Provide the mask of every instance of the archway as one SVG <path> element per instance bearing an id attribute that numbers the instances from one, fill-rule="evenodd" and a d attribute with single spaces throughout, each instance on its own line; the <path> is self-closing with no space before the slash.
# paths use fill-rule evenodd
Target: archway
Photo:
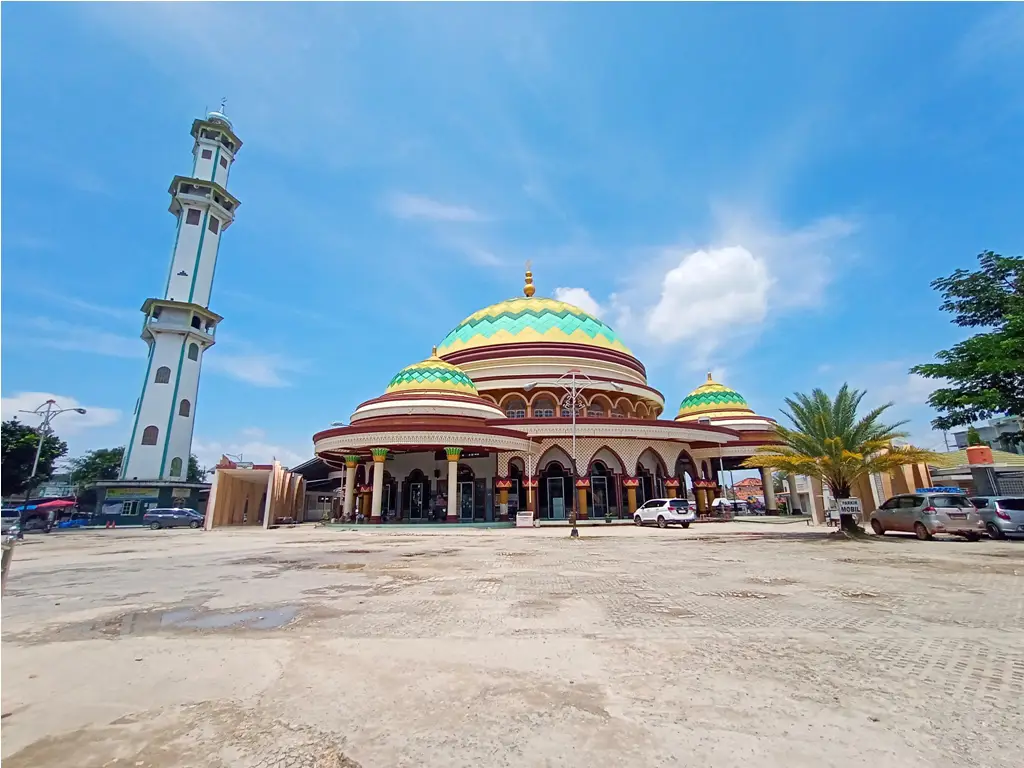
<path id="1" fill-rule="evenodd" d="M 486 478 L 477 478 L 470 465 L 459 463 L 457 474 L 457 494 L 456 505 L 460 522 L 484 521 L 485 517 L 486 493 Z"/>
<path id="2" fill-rule="evenodd" d="M 540 519 L 565 520 L 574 507 L 575 490 L 573 473 L 559 461 L 553 459 L 543 467 L 539 474 L 538 491 L 538 507 Z"/>
<path id="3" fill-rule="evenodd" d="M 637 464 L 637 475 L 640 480 L 640 484 L 637 489 L 637 502 L 638 506 L 651 499 L 658 498 L 664 498 L 666 494 L 664 484 L 666 473 L 662 459 L 656 452 L 649 448 L 640 453 Z"/>
<path id="4" fill-rule="evenodd" d="M 430 482 L 425 473 L 418 468 L 411 471 L 403 483 L 402 491 L 403 505 L 403 517 L 412 522 L 428 521 L 430 517 Z"/>

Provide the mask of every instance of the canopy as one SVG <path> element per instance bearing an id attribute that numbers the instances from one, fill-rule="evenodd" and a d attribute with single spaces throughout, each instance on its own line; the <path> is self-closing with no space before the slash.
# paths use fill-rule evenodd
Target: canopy
<path id="1" fill-rule="evenodd" d="M 22 505 L 12 508 L 16 511 L 46 511 L 63 508 L 71 507 L 77 505 L 75 500 L 58 499 L 36 504 Z"/>

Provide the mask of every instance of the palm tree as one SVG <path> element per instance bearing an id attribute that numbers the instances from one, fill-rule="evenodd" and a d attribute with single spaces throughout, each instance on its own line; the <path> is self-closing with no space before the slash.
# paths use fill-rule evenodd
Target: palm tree
<path id="1" fill-rule="evenodd" d="M 851 389 L 844 383 L 833 401 L 822 389 L 816 389 L 809 395 L 798 393 L 785 401 L 789 409 L 781 412 L 793 423 L 793 429 L 778 425 L 775 429 L 779 444 L 763 447 L 742 466 L 753 468 L 769 467 L 818 479 L 829 488 L 835 499 L 850 498 L 853 484 L 861 478 L 876 473 L 885 473 L 904 465 L 928 462 L 936 456 L 933 452 L 909 446 L 894 446 L 891 441 L 908 436 L 899 429 L 906 421 L 886 425 L 879 420 L 892 403 L 888 403 L 869 412 L 858 420 L 857 413 L 865 392 Z M 860 531 L 853 515 L 843 514 L 841 518 L 841 529 L 845 531 Z"/>

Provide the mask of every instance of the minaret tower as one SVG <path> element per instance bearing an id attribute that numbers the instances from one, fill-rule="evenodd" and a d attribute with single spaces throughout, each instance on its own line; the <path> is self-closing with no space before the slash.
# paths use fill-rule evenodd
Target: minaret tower
<path id="1" fill-rule="evenodd" d="M 234 219 L 239 201 L 226 190 L 230 169 L 241 144 L 224 112 L 215 110 L 192 124 L 194 166 L 190 176 L 175 176 L 169 188 L 171 199 L 169 210 L 176 218 L 176 234 L 163 298 L 148 298 L 142 307 L 145 319 L 141 337 L 149 345 L 148 361 L 141 395 L 135 406 L 132 431 L 123 459 L 120 480 L 186 481 L 202 361 L 207 350 L 215 343 L 215 328 L 222 318 L 208 309 L 221 238 Z"/>

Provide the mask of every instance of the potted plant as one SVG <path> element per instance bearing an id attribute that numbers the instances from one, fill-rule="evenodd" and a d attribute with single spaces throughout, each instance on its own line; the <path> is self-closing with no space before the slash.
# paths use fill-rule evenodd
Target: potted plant
<path id="1" fill-rule="evenodd" d="M 613 516 L 610 510 L 611 509 L 607 510 L 606 509 L 605 518 L 606 523 L 610 524 L 613 520 Z"/>

